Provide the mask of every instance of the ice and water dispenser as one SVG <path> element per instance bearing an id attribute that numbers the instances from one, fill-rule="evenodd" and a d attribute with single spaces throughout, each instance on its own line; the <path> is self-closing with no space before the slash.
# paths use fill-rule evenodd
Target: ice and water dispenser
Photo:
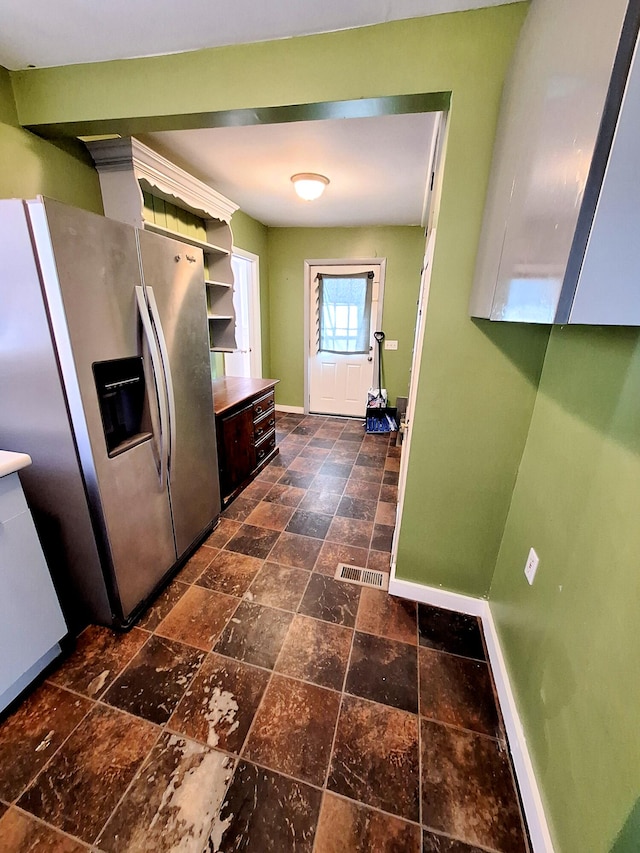
<path id="1" fill-rule="evenodd" d="M 100 408 L 108 455 L 112 457 L 118 455 L 152 437 L 151 424 L 147 402 L 143 361 L 142 357 L 131 357 L 94 363 L 93 370 Z"/>

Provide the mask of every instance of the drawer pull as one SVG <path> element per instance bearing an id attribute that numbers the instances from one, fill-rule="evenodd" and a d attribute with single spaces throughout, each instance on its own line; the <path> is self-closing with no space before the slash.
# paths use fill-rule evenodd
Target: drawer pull
<path id="1" fill-rule="evenodd" d="M 263 411 L 263 407 L 261 406 L 256 406 L 255 409 L 256 414 L 261 414 Z"/>
<path id="2" fill-rule="evenodd" d="M 260 428 L 255 431 L 256 436 L 261 436 L 264 432 L 264 428 Z"/>

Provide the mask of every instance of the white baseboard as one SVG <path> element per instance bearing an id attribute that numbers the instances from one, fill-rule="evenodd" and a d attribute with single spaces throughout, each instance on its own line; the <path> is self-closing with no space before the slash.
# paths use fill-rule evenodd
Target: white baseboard
<path id="1" fill-rule="evenodd" d="M 296 406 L 291 406 L 276 404 L 275 407 L 276 411 L 286 413 L 304 414 L 305 412 L 304 407 Z"/>
<path id="2" fill-rule="evenodd" d="M 428 586 L 414 582 L 397 578 L 395 562 L 391 564 L 389 587 L 390 594 L 427 604 L 476 616 L 483 616 L 486 604 L 484 600 L 442 589 Z"/>
<path id="3" fill-rule="evenodd" d="M 484 601 L 485 611 L 482 617 L 485 640 L 509 743 L 534 853 L 553 853 L 554 849 L 541 797 L 527 745 L 524 731 L 522 726 L 499 639 L 491 611 L 489 602 Z"/>
<path id="4" fill-rule="evenodd" d="M 480 617 L 482 621 L 489 659 L 495 682 L 515 771 L 534 853 L 553 853 L 554 849 L 545 815 L 541 797 L 516 704 L 504 658 L 488 601 L 473 597 L 396 578 L 396 567 L 394 562 L 390 570 L 389 593 L 415 601 Z"/>

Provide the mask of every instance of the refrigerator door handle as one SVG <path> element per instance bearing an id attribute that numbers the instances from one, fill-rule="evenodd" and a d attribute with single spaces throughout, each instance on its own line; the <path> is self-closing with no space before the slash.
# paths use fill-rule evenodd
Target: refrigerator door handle
<path id="1" fill-rule="evenodd" d="M 160 482 L 162 487 L 166 486 L 168 474 L 168 457 L 169 449 L 167 438 L 168 405 L 165 384 L 162 378 L 164 373 L 159 352 L 142 286 L 135 286 L 135 292 L 141 321 L 150 354 L 155 385 L 158 402 L 160 426 Z"/>
<path id="2" fill-rule="evenodd" d="M 153 289 L 151 286 L 146 286 L 147 296 L 153 322 L 155 328 L 161 356 L 162 362 L 164 366 L 164 375 L 167 394 L 169 419 L 169 461 L 176 446 L 176 421 L 175 398 L 168 351 L 160 317 Z"/>

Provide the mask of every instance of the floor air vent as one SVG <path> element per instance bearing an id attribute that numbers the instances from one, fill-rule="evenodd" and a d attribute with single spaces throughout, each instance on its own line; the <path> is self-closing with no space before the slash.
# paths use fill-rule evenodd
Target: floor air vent
<path id="1" fill-rule="evenodd" d="M 335 579 L 357 584 L 363 586 L 371 587 L 383 590 L 388 590 L 389 574 L 381 571 L 366 569 L 339 562 L 335 575 Z"/>

